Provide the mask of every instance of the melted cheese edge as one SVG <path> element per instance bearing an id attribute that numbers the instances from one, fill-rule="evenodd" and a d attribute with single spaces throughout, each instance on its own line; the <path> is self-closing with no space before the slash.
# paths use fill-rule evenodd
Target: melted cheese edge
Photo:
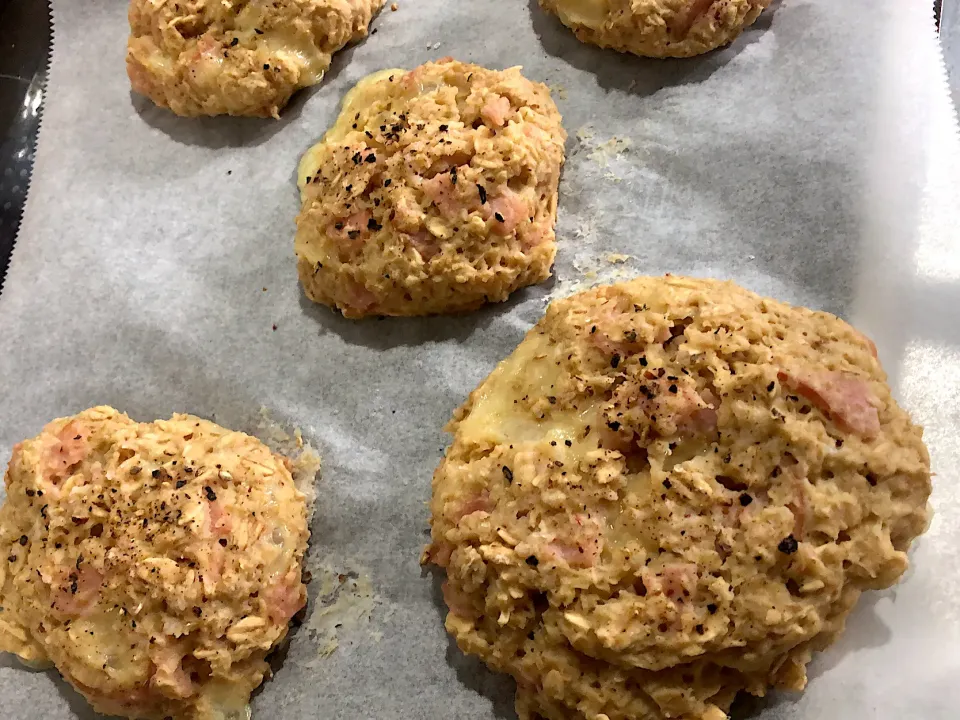
<path id="1" fill-rule="evenodd" d="M 531 402 L 544 401 L 565 374 L 558 363 L 565 361 L 565 353 L 559 345 L 545 343 L 539 334 L 525 339 L 509 357 L 501 363 L 481 386 L 474 397 L 474 406 L 457 428 L 457 438 L 470 444 L 482 445 L 556 441 L 555 450 L 572 461 L 583 458 L 588 452 L 597 449 L 597 433 L 591 433 L 586 437 L 588 426 L 596 428 L 600 420 L 601 404 L 584 398 L 578 408 L 557 408 L 548 405 L 545 418 L 540 418 L 529 406 L 516 402 L 525 397 Z"/>
<path id="2" fill-rule="evenodd" d="M 404 74 L 406 70 L 395 68 L 389 68 L 371 74 L 363 78 L 344 96 L 337 119 L 320 141 L 305 152 L 300 161 L 298 168 L 298 186 L 303 200 L 308 177 L 312 177 L 324 163 L 331 144 L 336 144 L 343 140 L 351 131 L 355 116 L 364 107 L 371 105 L 383 94 L 383 90 L 378 86 L 381 81 L 391 75 Z"/>
<path id="3" fill-rule="evenodd" d="M 560 0 L 556 5 L 557 12 L 562 21 L 567 24 L 582 25 L 596 29 L 602 28 L 610 12 L 609 0 Z"/>

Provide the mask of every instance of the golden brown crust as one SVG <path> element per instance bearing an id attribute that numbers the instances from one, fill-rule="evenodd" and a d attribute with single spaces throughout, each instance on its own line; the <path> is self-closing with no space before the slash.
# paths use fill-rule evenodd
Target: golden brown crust
<path id="1" fill-rule="evenodd" d="M 445 59 L 410 71 L 386 70 L 364 81 L 347 96 L 337 123 L 301 163 L 302 210 L 297 220 L 296 248 L 299 275 L 308 298 L 340 309 L 345 316 L 355 318 L 370 315 L 421 315 L 464 311 L 506 299 L 513 290 L 547 279 L 556 252 L 554 228 L 565 137 L 559 114 L 545 86 L 525 79 L 518 68 L 498 71 Z"/>
<path id="2" fill-rule="evenodd" d="M 539 0 L 542 9 L 558 16 L 582 42 L 648 57 L 689 57 L 698 55 L 728 44 L 737 38 L 743 30 L 754 22 L 772 0 Z"/>
<path id="3" fill-rule="evenodd" d="M 308 535 L 304 498 L 295 488 L 287 463 L 254 438 L 185 414 L 153 423 L 136 423 L 110 407 L 99 407 L 49 423 L 37 437 L 17 444 L 5 476 L 7 497 L 0 511 L 0 607 L 0 649 L 15 653 L 28 662 L 51 662 L 100 712 L 131 717 L 221 719 L 227 711 L 240 712 L 268 669 L 264 656 L 286 637 L 289 619 L 307 599 L 300 572 Z"/>
<path id="4" fill-rule="evenodd" d="M 229 115 L 276 117 L 296 90 L 319 82 L 329 65 L 332 54 L 350 42 L 366 37 L 369 21 L 383 5 L 383 0 L 277 0 L 273 2 L 202 0 L 131 0 L 129 9 L 130 33 L 127 54 L 127 69 L 133 90 L 150 98 L 156 104 L 182 116 Z"/>
<path id="5" fill-rule="evenodd" d="M 837 317 L 761 298 L 730 283 L 669 277 L 641 278 L 556 301 L 513 354 L 478 387 L 450 425 L 455 439 L 433 480 L 432 543 L 423 558 L 446 568 L 447 628 L 462 648 L 517 678 L 520 716 L 655 719 L 673 717 L 720 720 L 738 690 L 762 695 L 769 686 L 803 689 L 810 654 L 833 641 L 862 590 L 890 586 L 907 568 L 906 548 L 926 527 L 931 472 L 920 430 L 894 402 L 871 342 Z"/>

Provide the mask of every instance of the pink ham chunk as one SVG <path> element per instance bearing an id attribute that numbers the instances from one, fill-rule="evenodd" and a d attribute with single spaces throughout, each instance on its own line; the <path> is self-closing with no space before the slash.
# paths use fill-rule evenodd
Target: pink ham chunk
<path id="1" fill-rule="evenodd" d="M 464 205 L 457 196 L 457 192 L 454 182 L 454 175 L 449 172 L 443 172 L 423 181 L 421 187 L 427 199 L 436 206 L 444 217 L 451 219 L 459 217 Z"/>
<path id="2" fill-rule="evenodd" d="M 487 100 L 480 112 L 482 118 L 486 124 L 498 128 L 503 127 L 506 123 L 508 118 L 513 112 L 512 106 L 508 98 L 493 93 Z"/>
<path id="3" fill-rule="evenodd" d="M 430 562 L 440 567 L 445 568 L 448 566 L 454 550 L 454 546 L 450 543 L 446 541 L 439 541 L 433 543 L 428 549 L 426 553 L 426 559 Z"/>
<path id="4" fill-rule="evenodd" d="M 206 510 L 204 526 L 205 535 L 216 537 L 225 537 L 229 534 L 232 527 L 232 522 L 229 513 L 225 511 L 222 505 L 219 501 L 206 501 Z"/>
<path id="5" fill-rule="evenodd" d="M 343 219 L 337 220 L 330 224 L 328 231 L 329 236 L 335 240 L 342 261 L 347 261 L 359 253 L 370 236 L 370 223 L 373 218 L 370 210 L 362 210 Z"/>
<path id="6" fill-rule="evenodd" d="M 41 473 L 44 479 L 55 486 L 61 478 L 65 477 L 68 470 L 86 457 L 88 450 L 87 440 L 91 431 L 86 426 L 75 420 L 68 423 L 57 433 L 54 441 L 45 446 L 41 462 Z"/>
<path id="7" fill-rule="evenodd" d="M 683 597 L 691 595 L 696 587 L 697 581 L 697 566 L 689 563 L 676 563 L 664 566 L 659 576 L 661 592 L 668 598 L 675 601 Z"/>
<path id="8" fill-rule="evenodd" d="M 306 605 L 306 594 L 298 574 L 292 571 L 268 588 L 265 594 L 267 605 L 267 611 L 271 619 L 275 622 L 283 623 L 287 622 L 302 608 Z"/>
<path id="9" fill-rule="evenodd" d="M 434 257 L 440 253 L 441 249 L 436 239 L 429 233 L 425 231 L 418 231 L 408 236 L 408 242 L 416 251 L 420 256 L 424 262 L 428 262 Z"/>
<path id="10" fill-rule="evenodd" d="M 464 501 L 450 511 L 448 516 L 452 523 L 457 524 L 462 518 L 477 512 L 481 512 L 490 513 L 496 506 L 486 491 Z"/>
<path id="11" fill-rule="evenodd" d="M 53 606 L 60 613 L 67 616 L 78 617 L 88 614 L 96 604 L 99 598 L 104 579 L 101 573 L 83 564 L 79 570 L 72 569 L 68 572 L 64 572 L 60 581 L 53 594 Z"/>
<path id="12" fill-rule="evenodd" d="M 522 222 L 528 219 L 528 209 L 522 197 L 507 187 L 503 187 L 498 195 L 486 205 L 488 217 L 493 219 L 492 230 L 496 233 L 504 236 L 512 234 Z"/>
<path id="13" fill-rule="evenodd" d="M 547 553 L 575 568 L 586 568 L 594 566 L 599 558 L 603 547 L 603 539 L 598 521 L 581 514 L 574 514 L 569 526 L 545 547 Z"/>
<path id="14" fill-rule="evenodd" d="M 779 371 L 778 378 L 785 387 L 807 399 L 844 431 L 851 432 L 867 439 L 874 438 L 879 433 L 880 425 L 877 407 L 878 402 L 867 382 L 851 375 L 836 371 L 804 372 L 793 372 Z"/>
<path id="15" fill-rule="evenodd" d="M 655 429 L 658 434 L 665 437 L 677 435 L 688 439 L 716 432 L 718 420 L 717 410 L 709 405 L 705 399 L 687 379 L 678 377 L 658 377 L 653 373 L 647 373 L 655 376 L 639 386 L 622 385 L 615 397 L 623 406 L 635 409 L 644 417 L 643 422 Z M 704 391 L 715 403 L 716 399 L 712 392 Z"/>
<path id="16" fill-rule="evenodd" d="M 338 299 L 338 305 L 345 310 L 345 315 L 352 311 L 359 314 L 367 313 L 376 307 L 379 301 L 377 296 L 362 284 L 352 278 L 348 278 L 345 282 L 345 291 L 344 296 Z"/>

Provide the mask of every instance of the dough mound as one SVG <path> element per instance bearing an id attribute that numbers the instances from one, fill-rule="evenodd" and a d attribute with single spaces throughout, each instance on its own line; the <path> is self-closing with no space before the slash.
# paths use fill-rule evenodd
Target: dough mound
<path id="1" fill-rule="evenodd" d="M 447 59 L 410 70 L 385 70 L 363 80 L 345 97 L 339 119 L 322 141 L 305 155 L 300 164 L 301 207 L 296 238 L 299 276 L 309 299 L 338 308 L 349 319 L 372 315 L 422 315 L 465 311 L 506 299 L 513 290 L 548 279 L 556 250 L 554 229 L 558 187 L 566 137 L 558 111 L 545 86 L 525 79 L 516 67 L 501 72 Z"/>
<path id="2" fill-rule="evenodd" d="M 350 42 L 365 37 L 371 20 L 385 0 L 289 0 L 224 2 L 220 0 L 131 0 L 129 10 L 130 34 L 127 53 L 127 69 L 133 90 L 150 98 L 156 104 L 182 116 L 228 115 L 276 117 L 295 91 L 319 82 L 330 64 L 332 54 Z"/>
<path id="3" fill-rule="evenodd" d="M 583 42 L 647 57 L 692 57 L 734 42 L 746 26 L 752 25 L 772 0 L 639 0 L 538 0 L 543 9 L 556 15 Z"/>
<path id="4" fill-rule="evenodd" d="M 290 619 L 307 601 L 300 571 L 309 533 L 305 500 L 296 489 L 287 463 L 256 439 L 186 414 L 153 423 L 137 423 L 110 407 L 99 407 L 49 423 L 36 438 L 17 444 L 5 476 L 6 500 L 0 511 L 0 648 L 32 664 L 52 663 L 100 713 L 130 717 L 210 719 L 245 718 L 248 698 L 269 671 L 265 656 L 285 638 Z"/>
<path id="5" fill-rule="evenodd" d="M 721 720 L 739 690 L 762 696 L 769 686 L 802 690 L 811 653 L 835 640 L 862 590 L 890 587 L 907 568 L 907 547 L 926 527 L 931 474 L 921 431 L 893 401 L 871 341 L 834 316 L 759 297 L 730 283 L 667 276 L 597 288 L 554 303 L 516 350 L 472 394 L 451 423 L 454 441 L 433 479 L 432 542 L 422 558 L 446 569 L 447 628 L 462 649 L 517 679 L 520 718 L 638 720 L 673 718 Z"/>

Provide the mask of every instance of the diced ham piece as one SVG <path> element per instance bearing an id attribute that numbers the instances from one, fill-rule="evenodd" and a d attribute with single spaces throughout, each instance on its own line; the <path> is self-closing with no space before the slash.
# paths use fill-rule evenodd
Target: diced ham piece
<path id="1" fill-rule="evenodd" d="M 428 561 L 440 567 L 445 568 L 449 565 L 450 559 L 454 550 L 454 546 L 450 543 L 445 541 L 440 541 L 432 544 L 428 549 L 426 555 Z"/>
<path id="2" fill-rule="evenodd" d="M 677 563 L 664 566 L 659 576 L 660 586 L 662 593 L 671 600 L 676 600 L 681 597 L 692 594 L 696 586 L 697 580 L 697 566 L 689 563 Z"/>
<path id="3" fill-rule="evenodd" d="M 205 501 L 206 507 L 204 530 L 208 536 L 223 537 L 228 536 L 232 527 L 232 522 L 229 513 L 224 510 L 222 504 L 218 501 Z"/>
<path id="4" fill-rule="evenodd" d="M 592 567 L 598 561 L 603 545 L 603 540 L 598 523 L 593 519 L 576 513 L 572 518 L 568 530 L 557 537 L 546 545 L 546 551 L 558 559 L 563 560 L 572 567 L 581 568 Z"/>
<path id="5" fill-rule="evenodd" d="M 448 581 L 444 581 L 441 587 L 442 592 L 445 603 L 452 614 L 462 617 L 471 617 L 474 613 L 474 609 L 469 597 L 453 585 Z"/>
<path id="6" fill-rule="evenodd" d="M 486 124 L 499 128 L 505 126 L 508 117 L 513 113 L 511 102 L 507 98 L 497 94 L 493 94 L 488 99 L 480 111 L 481 116 Z"/>
<path id="7" fill-rule="evenodd" d="M 430 233 L 423 231 L 418 231 L 408 236 L 409 242 L 425 262 L 427 262 L 440 253 L 440 248 L 436 240 Z"/>
<path id="8" fill-rule="evenodd" d="M 448 172 L 443 172 L 423 181 L 421 187 L 425 195 L 440 211 L 446 218 L 457 218 L 464 206 L 457 197 L 452 174 Z"/>
<path id="9" fill-rule="evenodd" d="M 189 70 L 191 79 L 199 84 L 216 84 L 223 64 L 223 45 L 210 34 L 204 34 L 198 41 L 195 52 L 189 62 Z"/>
<path id="10" fill-rule="evenodd" d="M 689 0 L 687 6 L 678 14 L 677 19 L 672 25 L 673 33 L 675 37 L 682 39 L 686 37 L 696 22 L 714 5 L 717 0 Z"/>
<path id="11" fill-rule="evenodd" d="M 484 512 L 488 513 L 492 511 L 496 505 L 489 497 L 488 493 L 485 491 L 475 496 L 466 500 L 450 512 L 448 517 L 455 525 L 464 517 L 471 514 L 479 512 Z"/>
<path id="12" fill-rule="evenodd" d="M 492 230 L 496 233 L 505 236 L 514 232 L 520 223 L 524 222 L 527 218 L 527 207 L 522 197 L 507 187 L 503 187 L 497 196 L 492 199 L 483 207 L 487 208 L 488 218 L 493 218 Z"/>
<path id="13" fill-rule="evenodd" d="M 667 436 L 678 434 L 684 437 L 695 437 L 712 433 L 716 430 L 718 418 L 716 409 L 709 406 L 693 386 L 682 378 L 661 377 L 642 384 L 636 397 L 627 399 L 627 404 L 636 408 L 646 417 L 648 422 L 662 435 Z M 624 392 L 630 387 L 624 384 Z"/>
<path id="14" fill-rule="evenodd" d="M 377 296 L 375 295 L 363 285 L 355 280 L 349 279 L 346 284 L 347 286 L 347 292 L 346 297 L 341 299 L 340 303 L 348 309 L 354 310 L 360 313 L 366 313 L 376 306 L 378 302 Z"/>
<path id="15" fill-rule="evenodd" d="M 57 433 L 56 438 L 52 443 L 46 446 L 41 463 L 41 472 L 44 479 L 56 484 L 65 474 L 69 468 L 83 460 L 87 453 L 87 440 L 91 430 L 79 422 L 74 420 L 68 423 Z"/>
<path id="16" fill-rule="evenodd" d="M 880 427 L 878 411 L 875 405 L 877 401 L 866 381 L 850 375 L 835 371 L 826 371 L 806 373 L 779 371 L 778 378 L 785 387 L 809 400 L 842 429 L 868 439 L 875 437 L 879 433 Z"/>
<path id="17" fill-rule="evenodd" d="M 550 229 L 548 223 L 538 223 L 528 225 L 520 237 L 524 250 L 530 250 L 548 241 L 550 234 Z"/>
<path id="18" fill-rule="evenodd" d="M 344 219 L 334 221 L 328 228 L 328 234 L 337 241 L 338 249 L 342 255 L 341 260 L 348 260 L 359 252 L 370 235 L 369 225 L 372 215 L 368 209 L 353 214 Z"/>
<path id="19" fill-rule="evenodd" d="M 55 609 L 64 615 L 76 617 L 83 616 L 89 613 L 98 601 L 104 578 L 102 574 L 83 564 L 79 570 L 72 569 L 68 572 L 64 572 L 53 594 L 53 604 Z"/>
<path id="20" fill-rule="evenodd" d="M 281 623 L 287 622 L 302 608 L 306 605 L 306 593 L 298 575 L 292 572 L 267 589 L 265 596 L 267 611 L 272 620 Z"/>
<path id="21" fill-rule="evenodd" d="M 168 690 L 178 697 L 187 698 L 195 692 L 194 684 L 182 666 L 183 656 L 174 648 L 153 645 L 151 650 L 150 656 L 155 668 L 151 682 L 154 686 Z"/>

